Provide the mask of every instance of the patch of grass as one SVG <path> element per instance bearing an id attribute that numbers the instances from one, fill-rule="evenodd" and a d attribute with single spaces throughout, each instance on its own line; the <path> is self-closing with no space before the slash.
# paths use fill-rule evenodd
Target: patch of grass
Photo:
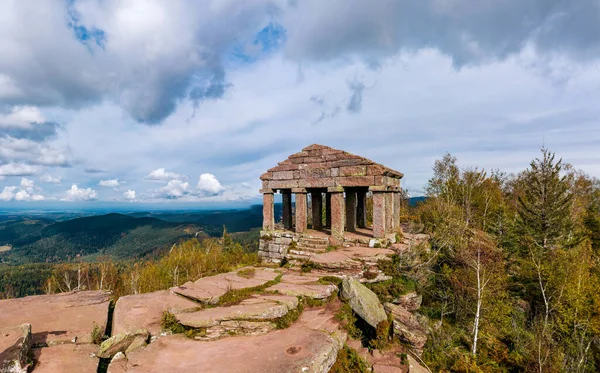
<path id="1" fill-rule="evenodd" d="M 393 279 L 381 282 L 366 284 L 365 285 L 377 295 L 381 302 L 390 302 L 402 295 L 416 290 L 416 282 L 413 281 L 404 277 L 393 278 Z"/>
<path id="2" fill-rule="evenodd" d="M 293 324 L 297 320 L 301 314 L 304 308 L 304 304 L 302 300 L 300 300 L 297 308 L 289 311 L 283 316 L 274 320 L 273 321 L 277 329 L 283 329 L 287 328 Z"/>
<path id="3" fill-rule="evenodd" d="M 308 273 L 314 270 L 322 269 L 322 266 L 309 260 L 301 265 L 301 272 L 304 273 Z"/>
<path id="4" fill-rule="evenodd" d="M 91 339 L 93 344 L 97 344 L 98 345 L 108 338 L 108 336 L 106 336 L 105 331 L 95 322 L 94 321 L 91 335 Z"/>
<path id="5" fill-rule="evenodd" d="M 274 238 L 271 235 L 267 234 L 268 235 L 264 235 L 260 236 L 260 239 L 266 241 L 270 241 Z"/>
<path id="6" fill-rule="evenodd" d="M 244 268 L 237 271 L 237 275 L 244 278 L 249 279 L 254 277 L 256 272 L 255 268 L 249 267 L 251 268 Z"/>
<path id="7" fill-rule="evenodd" d="M 293 240 L 289 243 L 288 248 L 288 253 L 289 251 L 290 250 L 295 250 L 297 249 L 297 245 L 298 245 L 296 241 Z"/>
<path id="8" fill-rule="evenodd" d="M 280 274 L 273 280 L 269 281 L 263 285 L 258 286 L 249 288 L 237 289 L 233 289 L 228 291 L 219 298 L 219 302 L 215 305 L 211 307 L 224 306 L 230 306 L 238 304 L 251 296 L 256 293 L 259 293 L 263 291 L 267 288 L 275 285 L 280 282 L 282 275 Z"/>
<path id="9" fill-rule="evenodd" d="M 319 278 L 320 279 L 316 282 L 319 284 L 327 285 L 328 284 L 332 284 L 338 286 L 342 283 L 342 279 L 338 277 L 332 276 L 326 276 Z"/>
<path id="10" fill-rule="evenodd" d="M 350 348 L 346 345 L 344 345 L 343 349 L 339 351 L 336 361 L 329 371 L 331 373 L 345 373 L 350 372 L 361 373 L 365 373 L 369 372 L 367 362 L 358 355 L 356 351 Z"/>
<path id="11" fill-rule="evenodd" d="M 174 314 L 168 311 L 164 311 L 162 316 L 160 325 L 162 329 L 171 331 L 174 334 L 178 334 L 186 332 L 186 328 L 178 322 Z"/>
<path id="12" fill-rule="evenodd" d="M 369 341 L 369 347 L 375 349 L 384 350 L 388 348 L 393 334 L 392 323 L 390 319 L 381 322 L 377 325 L 375 338 Z"/>
<path id="13" fill-rule="evenodd" d="M 327 249 L 326 247 L 326 252 L 329 252 L 337 250 L 339 247 L 340 246 L 332 245 L 328 245 Z"/>
<path id="14" fill-rule="evenodd" d="M 358 320 L 353 311 L 351 307 L 347 304 L 343 304 L 339 309 L 335 316 L 336 320 L 338 320 L 343 328 L 347 331 L 350 336 L 355 339 L 362 339 L 363 333 L 361 329 L 356 326 Z"/>
<path id="15" fill-rule="evenodd" d="M 378 274 L 376 271 L 370 271 L 368 270 L 363 272 L 363 277 L 369 280 L 373 280 L 373 279 L 377 278 Z"/>

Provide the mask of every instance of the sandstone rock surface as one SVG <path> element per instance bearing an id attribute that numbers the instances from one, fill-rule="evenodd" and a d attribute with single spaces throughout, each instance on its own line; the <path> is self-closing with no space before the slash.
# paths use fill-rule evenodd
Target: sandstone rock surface
<path id="1" fill-rule="evenodd" d="M 200 302 L 213 304 L 218 303 L 220 297 L 229 291 L 256 287 L 264 285 L 268 282 L 273 280 L 280 274 L 274 270 L 267 268 L 255 268 L 252 276 L 244 277 L 239 275 L 240 270 L 202 278 L 194 282 L 188 282 L 181 286 L 170 289 L 177 294 L 193 299 Z"/>
<path id="2" fill-rule="evenodd" d="M 120 297 L 116 303 L 113 315 L 113 326 L 112 331 L 113 335 L 129 332 L 141 329 L 146 329 L 153 335 L 159 334 L 161 330 L 160 322 L 164 311 L 169 311 L 175 314 L 181 312 L 188 312 L 198 308 L 199 304 L 183 297 L 173 293 L 168 290 L 164 290 L 145 294 L 131 295 Z"/>
<path id="3" fill-rule="evenodd" d="M 31 324 L 22 324 L 17 326 L 7 327 L 0 329 L 0 372 L 5 373 L 27 373 L 30 363 L 31 334 Z"/>
<path id="4" fill-rule="evenodd" d="M 160 338 L 155 342 L 130 354 L 126 363 L 111 364 L 108 370 L 112 373 L 131 373 L 142 372 L 146 373 L 181 372 L 222 372 L 243 373 L 288 372 L 309 373 L 313 372 L 324 373 L 328 371 L 335 361 L 339 350 L 343 345 L 346 335 L 338 331 L 338 325 L 334 318 L 335 311 L 322 307 L 305 311 L 295 324 L 286 329 L 274 331 L 265 335 L 252 337 L 242 336 L 231 337 L 209 342 L 196 341 L 180 335 L 173 335 Z"/>
<path id="5" fill-rule="evenodd" d="M 33 373 L 54 373 L 63 372 L 67 373 L 74 372 L 96 372 L 98 367 L 99 360 L 94 356 L 97 346 L 89 344 L 65 344 L 48 347 L 33 349 L 34 359 L 35 363 L 33 369 Z"/>
<path id="6" fill-rule="evenodd" d="M 75 292 L 47 295 L 32 296 L 16 299 L 0 300 L 0 325 L 17 325 L 29 322 L 32 326 L 32 344 L 46 344 L 71 343 L 74 339 L 79 343 L 91 343 L 91 332 L 95 323 L 103 329 L 107 323 L 110 293 L 102 291 L 73 291 Z"/>
<path id="7" fill-rule="evenodd" d="M 186 326 L 197 328 L 206 328 L 216 326 L 225 321 L 241 320 L 250 321 L 254 321 L 271 320 L 285 316 L 289 311 L 298 307 L 298 298 L 289 296 L 269 295 L 255 295 L 234 306 L 210 308 L 202 310 L 196 312 L 182 313 L 176 315 L 178 322 Z"/>
<path id="8" fill-rule="evenodd" d="M 376 294 L 355 279 L 350 277 L 345 277 L 342 283 L 342 287 L 341 296 L 348 301 L 348 303 L 355 313 L 357 314 L 372 327 L 377 328 L 377 325 L 381 322 L 387 320 L 387 315 Z"/>
<path id="9" fill-rule="evenodd" d="M 338 289 L 335 285 L 306 284 L 297 284 L 281 282 L 282 283 L 277 284 L 266 289 L 268 291 L 276 291 L 282 294 L 292 296 L 298 296 L 307 297 L 315 299 L 326 299 Z"/>
<path id="10" fill-rule="evenodd" d="M 379 260 L 389 260 L 391 255 L 395 253 L 393 250 L 382 248 L 350 247 L 344 247 L 330 252 L 314 255 L 310 260 L 320 265 L 324 268 L 330 270 L 352 270 L 350 269 L 360 270 L 365 264 L 373 266 L 376 266 Z"/>

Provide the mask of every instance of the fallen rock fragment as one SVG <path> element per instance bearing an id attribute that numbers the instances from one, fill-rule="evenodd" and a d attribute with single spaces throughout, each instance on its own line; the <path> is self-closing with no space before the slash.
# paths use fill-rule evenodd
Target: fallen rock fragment
<path id="1" fill-rule="evenodd" d="M 384 308 L 379 301 L 378 296 L 365 286 L 355 279 L 347 276 L 343 281 L 341 294 L 342 298 L 348 301 L 348 303 L 355 313 L 357 314 L 365 321 L 375 329 L 380 322 L 387 320 L 387 315 Z"/>
<path id="2" fill-rule="evenodd" d="M 30 353 L 32 337 L 30 324 L 21 324 L 21 325 L 10 327 L 0 329 L 0 373 L 27 373 L 30 363 Z"/>
<path id="3" fill-rule="evenodd" d="M 390 303 L 385 303 L 384 308 L 393 315 L 393 326 L 394 334 L 398 336 L 402 341 L 409 344 L 420 353 L 422 351 L 427 339 L 427 335 L 423 327 L 418 321 L 417 317 L 401 306 Z"/>
<path id="4" fill-rule="evenodd" d="M 119 334 L 113 336 L 104 341 L 100 346 L 96 355 L 100 358 L 110 358 L 119 352 L 125 352 L 134 342 L 134 341 L 138 340 L 137 344 L 140 344 L 140 338 L 147 342 L 150 335 L 147 330 L 138 330 L 138 331 Z"/>

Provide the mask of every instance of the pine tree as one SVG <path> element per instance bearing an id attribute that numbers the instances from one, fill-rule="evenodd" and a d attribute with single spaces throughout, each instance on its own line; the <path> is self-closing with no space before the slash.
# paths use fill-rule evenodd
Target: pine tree
<path id="1" fill-rule="evenodd" d="M 568 183 L 565 176 L 561 176 L 562 166 L 562 158 L 555 163 L 555 154 L 542 147 L 542 159 L 537 158 L 531 162 L 530 167 L 524 174 L 522 194 L 518 198 L 519 225 L 525 235 L 529 236 L 537 246 L 545 250 L 553 246 L 557 241 L 563 237 L 568 225 L 571 196 L 568 192 Z"/>

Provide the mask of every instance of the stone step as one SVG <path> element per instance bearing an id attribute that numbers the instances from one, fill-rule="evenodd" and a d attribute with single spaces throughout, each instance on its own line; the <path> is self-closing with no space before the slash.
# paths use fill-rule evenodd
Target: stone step
<path id="1" fill-rule="evenodd" d="M 328 245 L 318 244 L 301 242 L 297 244 L 297 246 L 302 247 L 310 248 L 321 249 L 326 250 L 328 247 Z"/>
<path id="2" fill-rule="evenodd" d="M 329 242 L 328 238 L 320 238 L 304 237 L 300 237 L 298 241 L 301 243 L 305 243 L 320 244 L 327 245 L 330 243 Z"/>
<path id="3" fill-rule="evenodd" d="M 288 250 L 288 253 L 304 253 L 317 254 L 321 254 L 326 252 L 326 250 L 322 249 L 305 248 L 301 247 L 298 247 L 295 249 Z"/>

